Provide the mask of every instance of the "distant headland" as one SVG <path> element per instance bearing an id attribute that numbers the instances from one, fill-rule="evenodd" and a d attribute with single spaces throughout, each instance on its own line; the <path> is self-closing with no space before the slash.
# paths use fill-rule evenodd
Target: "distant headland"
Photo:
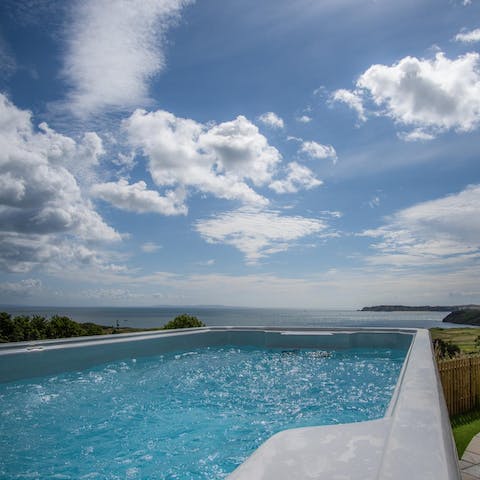
<path id="1" fill-rule="evenodd" d="M 471 304 L 469 305 L 441 306 L 416 306 L 394 305 L 383 305 L 362 307 L 361 311 L 389 312 L 400 311 L 423 311 L 446 312 L 452 312 L 468 310 L 480 310 L 480 305 Z"/>
<path id="2" fill-rule="evenodd" d="M 480 326 L 480 309 L 477 305 L 476 308 L 465 309 L 461 310 L 453 311 L 443 319 L 443 322 L 454 323 L 468 325 Z"/>

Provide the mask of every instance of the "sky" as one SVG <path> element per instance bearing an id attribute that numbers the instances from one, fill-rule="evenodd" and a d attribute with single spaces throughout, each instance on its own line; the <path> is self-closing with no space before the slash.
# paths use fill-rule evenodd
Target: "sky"
<path id="1" fill-rule="evenodd" d="M 292 308 L 354 308 L 378 304 L 480 304 L 480 0 L 472 0 L 218 0 L 3 0 L 0 4 L 0 300 L 1 304 L 81 306 L 219 305 Z"/>

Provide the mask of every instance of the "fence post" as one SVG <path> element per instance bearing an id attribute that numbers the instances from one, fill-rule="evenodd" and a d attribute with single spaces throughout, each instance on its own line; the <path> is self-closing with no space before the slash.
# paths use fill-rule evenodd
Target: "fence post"
<path id="1" fill-rule="evenodd" d="M 470 409 L 473 409 L 474 407 L 475 401 L 472 395 L 472 359 L 470 356 L 469 361 L 469 397 Z"/>

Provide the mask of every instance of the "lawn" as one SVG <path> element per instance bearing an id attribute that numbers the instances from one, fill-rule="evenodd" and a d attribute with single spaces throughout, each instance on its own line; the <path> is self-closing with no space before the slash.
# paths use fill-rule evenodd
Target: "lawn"
<path id="1" fill-rule="evenodd" d="M 441 328 L 435 328 L 429 329 L 433 340 L 440 339 L 446 342 L 450 342 L 459 346 L 462 353 L 468 354 L 475 353 L 480 353 L 480 349 L 475 346 L 475 340 L 480 334 L 480 328 L 465 328 L 449 328 L 445 329 Z"/>
<path id="2" fill-rule="evenodd" d="M 480 410 L 479 410 L 455 416 L 451 418 L 452 430 L 456 445 L 459 459 L 461 458 L 470 441 L 476 434 L 480 432 Z"/>

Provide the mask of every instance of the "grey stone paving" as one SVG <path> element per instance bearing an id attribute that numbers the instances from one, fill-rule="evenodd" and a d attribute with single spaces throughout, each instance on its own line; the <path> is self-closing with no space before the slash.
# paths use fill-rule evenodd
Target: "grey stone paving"
<path id="1" fill-rule="evenodd" d="M 471 440 L 464 453 L 461 460 L 459 462 L 461 472 L 461 476 L 462 480 L 480 480 L 480 432 Z"/>

